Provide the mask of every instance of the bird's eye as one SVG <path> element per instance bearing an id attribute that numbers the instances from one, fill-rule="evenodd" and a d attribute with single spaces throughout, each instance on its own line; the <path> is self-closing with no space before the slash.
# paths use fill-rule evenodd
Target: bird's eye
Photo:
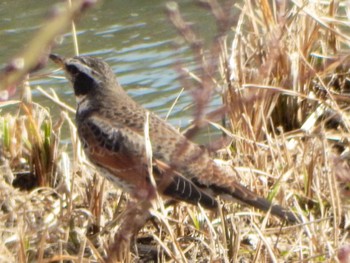
<path id="1" fill-rule="evenodd" d="M 67 64 L 66 69 L 70 74 L 75 75 L 79 73 L 79 71 L 77 67 L 73 65 L 68 65 Z"/>

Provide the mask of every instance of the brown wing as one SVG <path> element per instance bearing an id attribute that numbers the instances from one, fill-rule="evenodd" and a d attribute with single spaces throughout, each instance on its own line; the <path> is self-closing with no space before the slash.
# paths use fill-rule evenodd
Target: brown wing
<path id="1" fill-rule="evenodd" d="M 126 127 L 119 126 L 102 117 L 97 114 L 93 114 L 84 120 L 84 122 L 78 124 L 78 132 L 87 155 L 92 163 L 96 165 L 101 170 L 101 174 L 127 191 L 137 195 L 139 194 L 138 189 L 146 190 L 140 194 L 150 194 L 151 188 L 148 177 L 147 169 L 147 165 L 145 161 L 145 156 L 143 138 L 137 133 Z"/>
<path id="2" fill-rule="evenodd" d="M 152 195 L 153 189 L 150 183 L 146 160 L 144 139 L 140 134 L 129 127 L 113 123 L 106 119 L 97 115 L 92 115 L 79 125 L 79 134 L 85 147 L 85 151 L 91 161 L 102 170 L 102 174 L 115 183 L 132 193 L 137 197 L 144 198 Z M 164 163 L 158 160 L 154 160 L 153 171 L 159 192 L 170 197 L 190 203 L 195 204 L 200 203 L 207 208 L 213 208 L 217 206 L 216 200 L 211 196 L 200 189 L 191 181 L 185 178 Z"/>
<path id="3" fill-rule="evenodd" d="M 190 203 L 195 205 L 199 203 L 204 207 L 210 209 L 217 208 L 218 204 L 214 197 L 206 191 L 197 186 L 194 182 L 184 177 L 166 164 L 158 160 L 154 160 L 153 172 L 156 176 L 158 190 L 164 195 L 168 196 L 172 198 Z"/>

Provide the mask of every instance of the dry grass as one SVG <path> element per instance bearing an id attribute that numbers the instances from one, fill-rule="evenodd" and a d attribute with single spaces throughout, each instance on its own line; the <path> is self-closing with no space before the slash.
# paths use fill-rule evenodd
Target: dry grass
<path id="1" fill-rule="evenodd" d="M 189 74 L 182 64 L 177 66 L 184 88 L 191 87 L 195 106 L 193 128 L 186 133 L 189 138 L 203 126 L 210 124 L 222 130 L 232 143 L 219 153 L 239 172 L 240 181 L 255 192 L 293 210 L 302 217 L 303 223 L 287 226 L 266 214 L 229 202 L 223 202 L 220 210 L 215 213 L 182 203 L 168 206 L 158 199 L 151 211 L 152 218 L 139 233 L 134 247 L 127 249 L 125 262 L 145 261 L 176 262 L 346 262 L 349 239 L 349 192 L 350 172 L 349 149 L 349 109 L 348 50 L 350 35 L 344 30 L 348 22 L 349 7 L 343 1 L 318 3 L 291 1 L 271 1 L 276 4 L 263 1 L 249 1 L 232 7 L 231 1 L 219 4 L 215 1 L 200 1 L 201 5 L 214 14 L 218 27 L 218 33 L 209 49 L 205 50 L 198 36 L 182 18 L 175 4 L 168 5 L 169 18 L 192 49 L 198 69 Z M 86 161 L 80 147 L 71 115 L 67 114 L 69 107 L 59 100 L 53 92 L 46 91 L 46 96 L 62 108 L 61 120 L 52 120 L 46 110 L 31 101 L 30 96 L 20 102 L 9 101 L 0 105 L 0 110 L 11 108 L 13 113 L 0 116 L 1 159 L 0 174 L 0 219 L 0 262 L 103 262 L 107 255 L 107 249 L 123 219 L 127 197 L 109 183 L 101 179 Z M 221 92 L 225 107 L 212 113 L 205 111 L 216 90 Z M 70 128 L 72 148 L 67 149 L 59 143 L 62 124 Z M 239 17 L 232 17 L 231 8 L 241 9 Z M 224 112 L 226 118 L 225 125 L 217 123 Z M 30 189 L 20 191 L 19 186 Z"/>

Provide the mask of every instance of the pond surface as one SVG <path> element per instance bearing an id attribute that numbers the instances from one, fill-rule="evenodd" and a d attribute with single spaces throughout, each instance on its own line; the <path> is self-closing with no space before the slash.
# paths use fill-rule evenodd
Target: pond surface
<path id="1" fill-rule="evenodd" d="M 177 81 L 178 75 L 173 67 L 179 61 L 185 62 L 186 67 L 191 70 L 194 66 L 190 51 L 184 42 L 180 49 L 174 49 L 174 41 L 179 42 L 180 38 L 168 19 L 165 10 L 166 1 L 156 0 L 143 1 L 139 0 L 118 0 L 110 1 L 106 0 L 98 4 L 80 19 L 76 25 L 80 54 L 94 55 L 105 59 L 112 67 L 117 76 L 119 81 L 133 98 L 146 107 L 154 111 L 164 118 L 181 89 L 180 83 Z M 2 64 L 13 55 L 19 52 L 44 20 L 46 15 L 51 8 L 53 1 L 41 0 L 32 1 L 24 0 L 18 0 L 6 1 L 2 0 L 0 6 L 0 64 Z M 210 40 L 215 33 L 215 24 L 209 11 L 200 8 L 191 0 L 177 1 L 183 16 L 188 21 L 193 22 L 193 26 L 205 41 Z M 33 99 L 38 102 L 49 107 L 53 116 L 58 115 L 58 108 L 53 107 L 51 102 L 34 89 L 38 85 L 44 88 L 53 88 L 60 98 L 73 107 L 76 105 L 72 90 L 66 81 L 46 77 L 30 81 L 33 88 Z M 191 97 L 185 91 L 170 116 L 169 121 L 176 126 L 186 126 L 191 118 Z M 53 49 L 54 53 L 66 56 L 74 55 L 71 33 L 67 32 L 62 38 L 61 43 Z M 55 65 L 49 62 L 47 71 L 55 70 Z M 216 99 L 213 104 L 219 104 L 220 100 Z"/>

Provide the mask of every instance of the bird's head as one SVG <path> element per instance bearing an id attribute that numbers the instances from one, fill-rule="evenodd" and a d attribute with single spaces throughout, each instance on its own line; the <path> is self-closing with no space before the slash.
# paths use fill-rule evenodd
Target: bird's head
<path id="1" fill-rule="evenodd" d="M 115 76 L 112 70 L 108 64 L 102 60 L 97 58 L 86 56 L 76 56 L 72 58 L 65 58 L 61 56 L 54 54 L 50 54 L 50 59 L 63 68 L 66 74 L 67 79 L 72 83 L 76 97 L 95 96 L 104 91 L 112 90 L 119 86 L 116 81 Z"/>

